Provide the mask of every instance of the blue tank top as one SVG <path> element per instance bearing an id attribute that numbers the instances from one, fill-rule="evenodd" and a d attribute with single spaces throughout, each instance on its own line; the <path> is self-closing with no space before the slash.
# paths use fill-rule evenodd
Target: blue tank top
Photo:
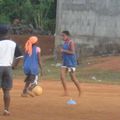
<path id="1" fill-rule="evenodd" d="M 63 66 L 70 67 L 76 67 L 77 65 L 76 55 L 74 54 L 63 53 L 65 52 L 62 53 L 63 62 Z M 65 50 L 70 50 L 70 46 L 71 40 L 69 41 L 64 43 L 63 48 Z"/>
<path id="2" fill-rule="evenodd" d="M 33 46 L 32 50 L 32 54 L 30 57 L 26 52 L 24 56 L 24 61 L 23 65 L 24 73 L 27 75 L 38 75 L 39 71 L 39 67 L 38 60 L 37 49 L 36 51 L 37 47 L 38 46 Z"/>

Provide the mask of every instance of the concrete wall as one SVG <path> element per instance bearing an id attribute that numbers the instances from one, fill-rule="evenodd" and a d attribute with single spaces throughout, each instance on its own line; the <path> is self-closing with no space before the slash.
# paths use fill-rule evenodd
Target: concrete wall
<path id="1" fill-rule="evenodd" d="M 56 45 L 61 44 L 61 41 L 59 35 L 61 31 L 65 30 L 69 30 L 72 35 L 72 37 L 75 41 L 76 43 L 80 44 L 81 49 L 86 53 L 83 54 L 92 54 L 90 55 L 97 54 L 104 54 L 108 53 L 110 54 L 115 53 L 119 53 L 120 51 L 120 0 L 57 0 L 57 15 L 56 24 L 57 22 L 56 29 Z"/>

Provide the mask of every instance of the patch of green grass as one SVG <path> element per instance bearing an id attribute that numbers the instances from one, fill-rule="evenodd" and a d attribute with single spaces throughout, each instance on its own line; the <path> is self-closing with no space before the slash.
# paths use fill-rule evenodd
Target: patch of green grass
<path id="1" fill-rule="evenodd" d="M 103 83 L 116 84 L 120 84 L 120 73 L 118 72 L 109 71 L 97 70 L 90 70 L 92 71 L 88 70 L 88 72 L 86 69 L 86 71 L 81 68 L 80 70 L 80 67 L 78 71 L 77 69 L 77 75 L 78 79 L 82 82 L 86 82 L 90 83 L 88 82 L 92 83 L 90 82 L 95 83 Z"/>
<path id="2" fill-rule="evenodd" d="M 111 70 L 105 71 L 98 69 L 84 69 L 87 67 L 87 63 L 84 62 L 84 64 L 82 64 L 77 68 L 77 72 L 76 73 L 77 77 L 80 82 L 95 83 L 100 83 L 115 84 L 120 84 L 120 72 L 110 71 Z M 60 78 L 60 68 L 59 63 L 57 67 L 52 57 L 51 59 L 47 59 L 45 62 L 45 65 L 43 66 L 44 74 L 45 79 L 49 80 L 53 79 L 51 80 L 59 80 Z M 25 76 L 23 72 L 22 65 L 21 65 L 15 70 L 14 71 L 14 77 L 16 78 L 20 78 L 21 76 L 22 80 L 24 76 L 25 78 Z M 67 79 L 70 80 L 69 76 L 68 75 Z"/>

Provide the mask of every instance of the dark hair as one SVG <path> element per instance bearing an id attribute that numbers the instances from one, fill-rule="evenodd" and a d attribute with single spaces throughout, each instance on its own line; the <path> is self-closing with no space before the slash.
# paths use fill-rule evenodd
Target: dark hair
<path id="1" fill-rule="evenodd" d="M 68 31 L 63 31 L 62 33 L 68 36 L 70 36 L 70 32 Z"/>
<path id="2" fill-rule="evenodd" d="M 8 26 L 3 24 L 0 24 L 0 35 L 6 35 L 8 32 Z"/>

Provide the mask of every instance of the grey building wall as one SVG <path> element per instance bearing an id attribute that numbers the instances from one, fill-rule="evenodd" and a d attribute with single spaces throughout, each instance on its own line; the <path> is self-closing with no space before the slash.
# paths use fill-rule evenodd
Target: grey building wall
<path id="1" fill-rule="evenodd" d="M 80 44 L 81 50 L 85 52 L 82 54 L 87 54 L 91 55 L 95 54 L 118 53 L 120 52 L 120 0 L 57 0 L 57 6 L 56 33 L 56 45 L 61 44 L 61 41 L 59 35 L 61 31 L 65 30 L 69 30 L 72 36 L 73 40 L 75 40 L 76 43 Z"/>

